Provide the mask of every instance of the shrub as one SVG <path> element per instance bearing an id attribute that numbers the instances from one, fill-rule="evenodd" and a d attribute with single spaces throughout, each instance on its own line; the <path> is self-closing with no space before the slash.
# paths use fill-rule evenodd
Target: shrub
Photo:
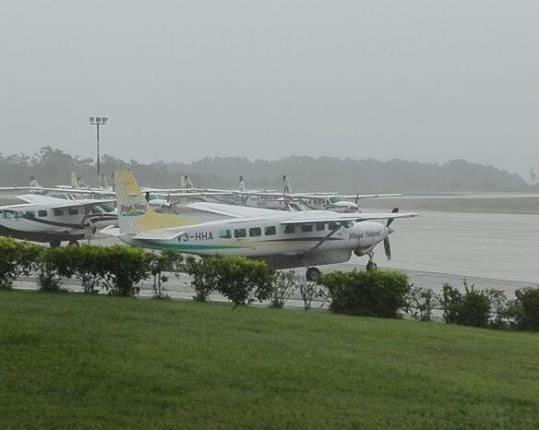
<path id="1" fill-rule="evenodd" d="M 33 270 L 38 255 L 40 251 L 40 247 L 31 244 L 27 242 L 19 242 L 9 238 L 0 237 L 0 288 L 11 288 L 14 280 L 20 276 L 27 275 Z"/>
<path id="2" fill-rule="evenodd" d="M 298 289 L 301 297 L 304 304 L 304 310 L 311 310 L 312 302 L 316 299 L 323 299 L 325 303 L 328 296 L 328 292 L 326 287 L 315 282 L 309 281 L 302 277 L 299 282 L 299 287 Z"/>
<path id="3" fill-rule="evenodd" d="M 98 290 L 106 288 L 106 284 L 105 279 L 107 263 L 109 256 L 108 249 L 104 247 L 85 245 L 78 247 L 71 247 L 61 248 L 64 252 L 64 260 L 58 269 L 60 274 L 69 278 L 73 276 L 80 280 L 84 293 L 97 293 Z"/>
<path id="4" fill-rule="evenodd" d="M 130 247 L 122 245 L 114 245 L 114 246 L 103 248 L 107 250 L 104 254 L 106 260 L 102 262 L 105 275 L 105 280 L 110 294 L 121 296 L 130 296 L 135 293 L 134 284 L 138 283 L 144 279 L 148 278 L 150 273 L 149 264 L 151 260 L 146 252 L 138 248 Z"/>
<path id="5" fill-rule="evenodd" d="M 217 279 L 215 257 L 210 257 L 203 259 L 198 259 L 192 256 L 188 256 L 182 269 L 191 276 L 191 285 L 195 292 L 194 300 L 200 302 L 207 302 L 209 296 L 217 287 Z"/>
<path id="6" fill-rule="evenodd" d="M 153 279 L 153 294 L 154 298 L 169 298 L 164 292 L 164 284 L 168 281 L 168 277 L 162 272 L 177 272 L 180 270 L 182 263 L 182 255 L 176 251 L 166 250 L 156 254 L 149 254 L 149 266 Z"/>
<path id="7" fill-rule="evenodd" d="M 439 301 L 439 297 L 435 294 L 433 290 L 429 288 L 422 288 L 411 285 L 410 291 L 407 298 L 407 302 L 406 311 L 411 317 L 420 321 L 431 321 L 432 317 L 432 312 L 434 308 Z"/>
<path id="8" fill-rule="evenodd" d="M 242 257 L 215 257 L 210 260 L 211 264 L 214 268 L 217 282 L 216 289 L 227 298 L 236 306 L 249 304 L 256 300 L 260 301 L 267 300 L 271 295 L 272 290 L 271 283 L 271 275 L 265 262 L 261 261 L 253 260 Z"/>
<path id="9" fill-rule="evenodd" d="M 322 277 L 322 284 L 327 286 L 331 300 L 330 309 L 334 312 L 355 315 L 371 316 L 391 318 L 398 318 L 398 309 L 406 307 L 406 297 L 410 289 L 410 285 L 405 274 L 394 271 L 384 271 L 375 270 L 366 272 L 353 271 L 349 272 L 333 272 Z"/>
<path id="10" fill-rule="evenodd" d="M 515 327 L 521 330 L 539 331 L 539 288 L 524 288 L 516 290 L 515 295 L 515 299 L 509 303 L 506 313 L 507 317 L 513 320 Z"/>
<path id="11" fill-rule="evenodd" d="M 66 292 L 67 290 L 60 288 L 64 277 L 70 277 L 70 274 L 67 261 L 69 249 L 57 247 L 59 248 L 42 248 L 39 253 L 37 260 L 38 277 L 38 281 L 41 291 L 54 292 Z"/>
<path id="12" fill-rule="evenodd" d="M 271 306 L 275 308 L 282 308 L 292 293 L 297 287 L 297 274 L 293 271 L 286 272 L 276 272 L 273 274 L 271 284 L 272 282 Z"/>
<path id="13" fill-rule="evenodd" d="M 443 311 L 444 321 L 449 324 L 455 324 L 472 326 L 477 327 L 485 327 L 489 326 L 491 306 L 491 299 L 488 290 L 475 290 L 474 285 L 468 286 L 464 281 L 465 290 L 464 295 L 457 289 L 447 284 L 443 285 L 441 303 Z"/>

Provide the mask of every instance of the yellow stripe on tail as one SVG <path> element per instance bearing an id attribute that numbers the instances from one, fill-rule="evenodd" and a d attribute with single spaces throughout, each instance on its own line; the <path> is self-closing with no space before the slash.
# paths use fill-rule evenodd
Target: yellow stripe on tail
<path id="1" fill-rule="evenodd" d="M 151 230 L 192 225 L 198 223 L 195 219 L 179 215 L 158 213 L 148 206 L 147 200 L 141 191 L 131 171 L 127 170 L 123 170 L 114 172 L 115 191 L 118 205 L 118 216 L 120 231 L 121 235 L 135 235 L 138 233 Z"/>

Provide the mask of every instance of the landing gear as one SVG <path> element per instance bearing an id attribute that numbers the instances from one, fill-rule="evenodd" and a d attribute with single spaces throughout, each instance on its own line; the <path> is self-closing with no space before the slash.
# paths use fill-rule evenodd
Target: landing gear
<path id="1" fill-rule="evenodd" d="M 309 281 L 317 283 L 320 281 L 322 275 L 319 269 L 315 267 L 309 267 L 306 272 L 306 279 Z"/>
<path id="2" fill-rule="evenodd" d="M 59 240 L 52 240 L 49 242 L 49 246 L 52 248 L 60 247 L 61 245 L 61 241 Z"/>
<path id="3" fill-rule="evenodd" d="M 366 266 L 366 271 L 370 271 L 378 269 L 377 268 L 377 266 L 375 262 L 374 261 L 374 253 L 373 251 L 369 251 L 368 256 L 369 256 L 369 260 Z"/>

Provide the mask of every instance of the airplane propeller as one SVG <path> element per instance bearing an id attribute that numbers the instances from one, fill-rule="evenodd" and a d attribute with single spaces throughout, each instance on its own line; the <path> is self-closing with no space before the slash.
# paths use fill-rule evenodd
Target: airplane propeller
<path id="1" fill-rule="evenodd" d="M 384 239 L 384 249 L 387 260 L 391 260 L 391 250 L 389 238 L 389 234 L 391 234 L 393 230 L 389 228 L 392 223 L 395 219 L 388 219 L 386 225 L 388 229 L 388 234 Z M 399 209 L 398 208 L 394 208 L 391 213 L 398 213 Z"/>

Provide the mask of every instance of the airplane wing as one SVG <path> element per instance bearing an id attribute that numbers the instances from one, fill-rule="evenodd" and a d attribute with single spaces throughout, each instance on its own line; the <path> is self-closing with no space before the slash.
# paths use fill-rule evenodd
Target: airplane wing
<path id="1" fill-rule="evenodd" d="M 57 199 L 60 200 L 64 200 L 61 202 L 53 203 L 52 208 L 80 207 L 93 206 L 105 203 L 114 203 L 117 201 L 114 199 L 87 199 L 75 200 Z"/>
<path id="2" fill-rule="evenodd" d="M 305 212 L 298 212 L 294 213 L 294 217 L 280 222 L 281 225 L 296 224 L 300 224 L 322 222 L 341 222 L 350 221 L 357 222 L 375 220 L 380 220 L 417 217 L 418 213 L 343 213 L 343 214 L 327 211 L 307 211 Z"/>
<path id="3" fill-rule="evenodd" d="M 358 199 L 375 198 L 396 197 L 402 196 L 402 193 L 392 193 L 390 194 L 365 194 L 347 195 L 343 195 L 337 194 L 336 196 L 341 198 L 344 199 Z"/>
<path id="4" fill-rule="evenodd" d="M 21 200 L 25 201 L 25 202 L 39 205 L 43 204 L 48 205 L 53 205 L 58 203 L 61 204 L 69 200 L 40 194 L 24 194 L 22 195 L 17 195 L 16 197 Z"/>
<path id="5" fill-rule="evenodd" d="M 86 194 L 93 195 L 114 196 L 115 192 L 111 190 L 104 189 L 90 188 L 83 188 L 85 189 L 77 188 L 72 188 L 68 187 L 66 188 L 57 187 L 55 188 L 40 188 L 39 190 L 59 192 L 63 192 L 68 193 L 80 195 Z"/>
<path id="6" fill-rule="evenodd" d="M 185 205 L 189 208 L 226 216 L 233 218 L 249 218 L 271 216 L 273 216 L 284 213 L 282 211 L 270 209 L 231 205 L 215 203 L 201 202 L 195 202 Z"/>
<path id="7" fill-rule="evenodd" d="M 226 192 L 192 192 L 184 193 L 170 192 L 170 193 L 159 191 L 149 191 L 151 195 L 156 195 L 170 197 L 199 197 L 214 196 L 218 195 L 220 196 L 227 195 L 231 195 L 231 193 Z"/>
<path id="8" fill-rule="evenodd" d="M 50 197 L 50 199 L 54 199 L 54 201 L 50 200 L 44 201 L 37 201 L 11 205 L 0 206 L 1 210 L 10 209 L 28 209 L 30 210 L 39 208 L 50 209 L 75 208 L 94 206 L 106 203 L 115 203 L 117 200 L 109 199 L 94 199 L 74 200 L 70 200 Z M 46 195 L 41 197 L 47 197 Z"/>

